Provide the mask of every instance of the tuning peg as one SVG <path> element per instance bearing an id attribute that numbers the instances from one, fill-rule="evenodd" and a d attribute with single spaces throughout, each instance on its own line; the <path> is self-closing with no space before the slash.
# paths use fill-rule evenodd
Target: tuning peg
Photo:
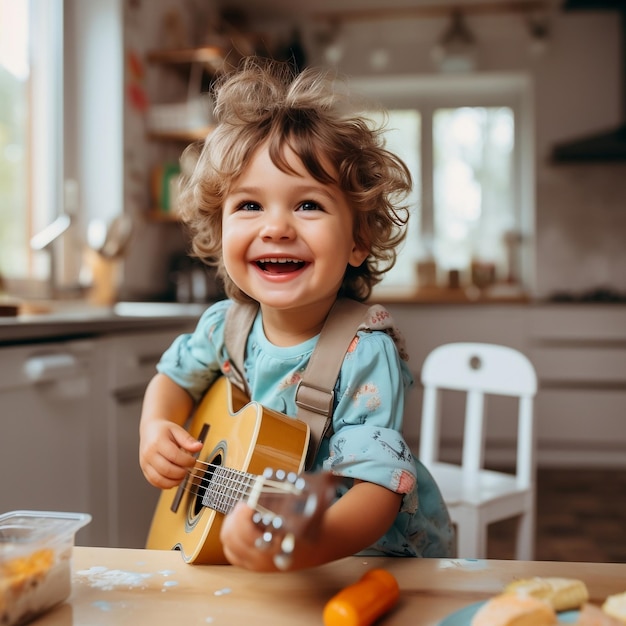
<path id="1" fill-rule="evenodd" d="M 295 537 L 293 533 L 287 533 L 281 543 L 281 551 L 275 555 L 273 559 L 274 563 L 279 570 L 284 571 L 289 569 L 293 560 L 292 556 L 295 545 Z"/>
<path id="2" fill-rule="evenodd" d="M 280 469 L 274 469 L 267 467 L 263 472 L 263 477 L 269 480 L 273 479 L 281 481 L 285 480 L 287 476 L 287 471 Z"/>
<path id="3" fill-rule="evenodd" d="M 296 473 L 292 471 L 288 472 L 282 469 L 275 469 L 267 467 L 263 472 L 263 477 L 267 480 L 271 480 L 286 481 L 292 484 L 296 484 L 300 480 L 304 485 L 304 480 Z"/>
<path id="4" fill-rule="evenodd" d="M 265 531 L 262 535 L 255 540 L 255 547 L 259 550 L 263 551 L 267 550 L 271 546 L 273 539 L 273 534 L 269 531 Z"/>
<path id="5" fill-rule="evenodd" d="M 286 554 L 284 555 L 292 554 L 295 547 L 295 537 L 293 533 L 287 533 L 283 539 L 281 543 L 281 553 Z"/>

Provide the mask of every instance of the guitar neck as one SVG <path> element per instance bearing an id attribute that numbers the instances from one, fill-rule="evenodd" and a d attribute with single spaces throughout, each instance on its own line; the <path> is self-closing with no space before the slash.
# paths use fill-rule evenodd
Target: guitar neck
<path id="1" fill-rule="evenodd" d="M 268 470 L 262 475 L 257 475 L 219 465 L 208 465 L 209 471 L 203 470 L 202 475 L 193 472 L 193 481 L 196 493 L 202 493 L 202 506 L 227 515 L 239 501 L 243 500 L 252 508 L 264 514 L 272 512 L 267 507 L 267 503 L 276 504 L 276 498 L 282 499 L 288 494 L 295 498 L 301 495 L 306 482 L 294 473 L 286 473 L 280 470 L 276 471 Z M 330 483 L 329 479 L 322 482 Z"/>
<path id="2" fill-rule="evenodd" d="M 218 465 L 201 478 L 203 492 L 202 505 L 221 513 L 225 514 L 229 513 L 240 500 L 247 500 L 253 492 L 257 481 L 262 478 L 257 475 Z"/>

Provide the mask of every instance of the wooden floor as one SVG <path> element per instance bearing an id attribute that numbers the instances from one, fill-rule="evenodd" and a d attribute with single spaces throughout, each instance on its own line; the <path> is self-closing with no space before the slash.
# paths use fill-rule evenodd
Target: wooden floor
<path id="1" fill-rule="evenodd" d="M 588 562 L 626 562 L 626 470 L 607 470 L 585 469 L 578 470 L 542 469 L 538 471 L 537 526 L 535 560 L 581 561 Z M 488 558 L 505 559 L 514 558 L 513 538 L 514 534 L 514 522 L 508 520 L 491 525 L 489 535 Z"/>

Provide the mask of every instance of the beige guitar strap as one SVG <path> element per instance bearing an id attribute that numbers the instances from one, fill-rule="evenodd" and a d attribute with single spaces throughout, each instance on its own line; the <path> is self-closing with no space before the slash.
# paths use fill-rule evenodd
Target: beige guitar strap
<path id="1" fill-rule="evenodd" d="M 348 298 L 337 300 L 332 308 L 322 329 L 319 339 L 306 369 L 296 391 L 297 418 L 308 424 L 310 429 L 310 440 L 305 467 L 310 469 L 323 439 L 330 427 L 334 405 L 334 388 L 346 353 L 360 326 L 364 325 L 369 306 Z M 226 314 L 225 341 L 236 383 L 249 394 L 243 368 L 247 338 L 258 309 L 257 303 L 243 304 L 234 303 Z"/>
<path id="2" fill-rule="evenodd" d="M 225 323 L 225 344 L 230 360 L 230 364 L 234 383 L 250 397 L 250 391 L 245 377 L 244 364 L 246 343 L 259 307 L 258 303 L 254 302 L 242 303 L 233 302 L 226 314 Z"/>

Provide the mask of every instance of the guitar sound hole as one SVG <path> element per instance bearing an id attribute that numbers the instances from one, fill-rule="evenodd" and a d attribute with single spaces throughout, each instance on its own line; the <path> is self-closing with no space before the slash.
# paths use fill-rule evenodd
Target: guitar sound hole
<path id="1" fill-rule="evenodd" d="M 199 515 L 203 508 L 203 500 L 209 486 L 213 478 L 213 474 L 216 467 L 222 465 L 223 461 L 223 455 L 219 454 L 208 463 L 206 472 L 195 479 L 196 487 L 194 491 L 195 496 L 192 505 L 192 516 L 195 517 Z"/>

